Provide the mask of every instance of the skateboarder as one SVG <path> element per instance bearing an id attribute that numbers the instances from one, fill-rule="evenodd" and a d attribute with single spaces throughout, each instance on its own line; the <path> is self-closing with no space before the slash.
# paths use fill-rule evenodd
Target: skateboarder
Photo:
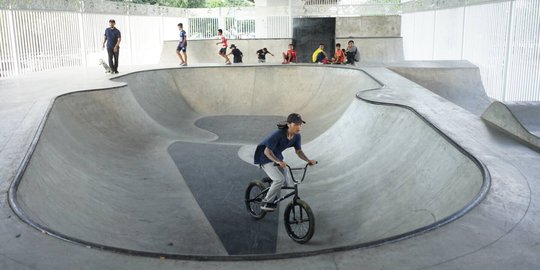
<path id="1" fill-rule="evenodd" d="M 102 47 L 107 49 L 109 66 L 111 70 L 111 73 L 118 73 L 119 45 L 121 41 L 121 34 L 119 30 L 115 26 L 115 20 L 110 18 L 109 23 L 110 27 L 105 30 L 104 40 Z"/>
<path id="2" fill-rule="evenodd" d="M 275 56 L 272 53 L 267 50 L 267 48 L 262 48 L 264 49 L 261 49 L 256 52 L 258 56 L 258 63 L 265 63 L 266 61 L 266 54 L 271 54 L 269 55 Z"/>

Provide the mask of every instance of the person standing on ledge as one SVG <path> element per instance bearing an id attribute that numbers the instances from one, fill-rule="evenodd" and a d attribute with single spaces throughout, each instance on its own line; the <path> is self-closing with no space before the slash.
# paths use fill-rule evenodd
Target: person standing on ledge
<path id="1" fill-rule="evenodd" d="M 225 64 L 230 66 L 231 62 L 226 52 L 228 47 L 227 38 L 223 35 L 223 31 L 222 29 L 218 29 L 218 39 L 220 39 L 220 42 L 216 43 L 216 45 L 220 45 L 221 43 L 221 47 L 218 53 L 219 55 L 225 59 Z"/>
<path id="2" fill-rule="evenodd" d="M 267 211 L 275 211 L 277 206 L 274 202 L 283 185 L 288 185 L 290 177 L 287 169 L 287 164 L 284 160 L 282 153 L 286 148 L 294 147 L 296 155 L 301 159 L 305 161 L 310 165 L 316 165 L 317 161 L 309 159 L 302 150 L 301 145 L 301 138 L 300 131 L 303 124 L 306 124 L 298 113 L 291 113 L 287 118 L 286 123 L 277 125 L 279 129 L 270 134 L 258 145 L 254 154 L 254 163 L 260 166 L 272 181 L 270 188 L 262 202 L 263 202 L 262 210 Z"/>
<path id="3" fill-rule="evenodd" d="M 104 40 L 102 47 L 107 49 L 109 65 L 112 73 L 118 73 L 119 48 L 120 50 L 119 45 L 121 41 L 121 34 L 119 30 L 115 26 L 115 20 L 110 18 L 109 23 L 110 27 L 105 30 Z"/>
<path id="4" fill-rule="evenodd" d="M 177 25 L 180 32 L 179 37 L 179 44 L 178 44 L 176 52 L 180 60 L 180 65 L 183 66 L 187 66 L 187 56 L 186 52 L 187 46 L 187 35 L 185 30 L 183 30 L 183 25 L 184 24 L 180 23 Z"/>
<path id="5" fill-rule="evenodd" d="M 232 44 L 230 47 L 230 49 L 232 49 L 230 53 L 226 55 L 228 56 L 232 54 L 233 56 L 233 63 L 243 63 L 242 59 L 243 57 L 243 53 L 237 48 L 235 44 Z"/>

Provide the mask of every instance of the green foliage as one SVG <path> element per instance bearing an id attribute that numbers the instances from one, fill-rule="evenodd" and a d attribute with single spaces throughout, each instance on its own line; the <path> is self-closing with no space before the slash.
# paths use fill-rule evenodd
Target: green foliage
<path id="1" fill-rule="evenodd" d="M 399 0 L 373 0 L 373 2 L 383 4 L 399 4 L 402 2 Z"/>
<path id="2" fill-rule="evenodd" d="M 184 8 L 206 8 L 225 7 L 248 6 L 252 5 L 253 1 L 245 0 L 113 0 L 111 1 L 124 2 L 129 2 L 139 4 L 146 4 L 166 6 Z"/>

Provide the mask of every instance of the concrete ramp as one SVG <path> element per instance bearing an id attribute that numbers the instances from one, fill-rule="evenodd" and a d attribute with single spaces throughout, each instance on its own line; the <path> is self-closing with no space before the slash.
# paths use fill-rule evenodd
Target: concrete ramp
<path id="1" fill-rule="evenodd" d="M 504 103 L 497 101 L 495 101 L 488 107 L 482 115 L 482 119 L 483 119 L 524 141 L 540 149 L 540 102 L 510 102 Z"/>
<path id="2" fill-rule="evenodd" d="M 485 92 L 478 67 L 467 61 L 408 61 L 406 62 L 394 63 L 390 64 L 389 69 L 414 82 L 461 107 L 479 116 L 480 116 L 489 105 L 491 100 Z"/>
<path id="3" fill-rule="evenodd" d="M 115 78 L 128 86 L 112 89 L 69 94 L 56 99 L 17 191 L 17 203 L 21 212 L 32 225 L 55 236 L 90 246 L 139 255 L 206 260 L 272 258 L 305 255 L 376 244 L 411 236 L 439 226 L 462 214 L 477 197 L 485 178 L 479 163 L 411 110 L 401 107 L 369 103 L 356 97 L 357 91 L 376 91 L 381 85 L 361 70 L 333 67 L 297 66 L 261 66 L 186 68 L 143 71 Z M 290 112 L 299 112 L 307 122 L 302 131 L 304 152 L 321 163 L 309 169 L 306 182 L 300 186 L 300 195 L 313 209 L 317 221 L 315 235 L 307 245 L 298 245 L 287 237 L 283 227 L 282 213 L 274 213 L 259 221 L 251 219 L 245 210 L 242 197 L 249 182 L 265 175 L 251 163 L 255 143 L 262 139 L 263 129 L 273 130 L 277 119 L 283 119 Z M 290 151 L 285 158 L 292 164 L 302 164 Z"/>

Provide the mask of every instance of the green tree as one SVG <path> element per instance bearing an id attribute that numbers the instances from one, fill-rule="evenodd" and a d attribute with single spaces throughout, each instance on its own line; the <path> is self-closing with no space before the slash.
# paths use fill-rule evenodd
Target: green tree
<path id="1" fill-rule="evenodd" d="M 206 5 L 205 7 L 209 8 L 226 7 L 230 7 L 247 6 L 251 6 L 253 3 L 253 1 L 243 0 L 206 0 Z"/>
<path id="2" fill-rule="evenodd" d="M 244 6 L 248 6 L 252 5 L 254 1 L 246 0 L 111 0 L 114 1 L 123 2 L 127 2 L 139 4 L 146 4 L 168 6 L 172 7 L 187 8 L 204 8 L 227 7 Z"/>
<path id="3" fill-rule="evenodd" d="M 183 8 L 201 8 L 206 7 L 206 0 L 160 0 L 160 5 L 167 6 Z"/>

